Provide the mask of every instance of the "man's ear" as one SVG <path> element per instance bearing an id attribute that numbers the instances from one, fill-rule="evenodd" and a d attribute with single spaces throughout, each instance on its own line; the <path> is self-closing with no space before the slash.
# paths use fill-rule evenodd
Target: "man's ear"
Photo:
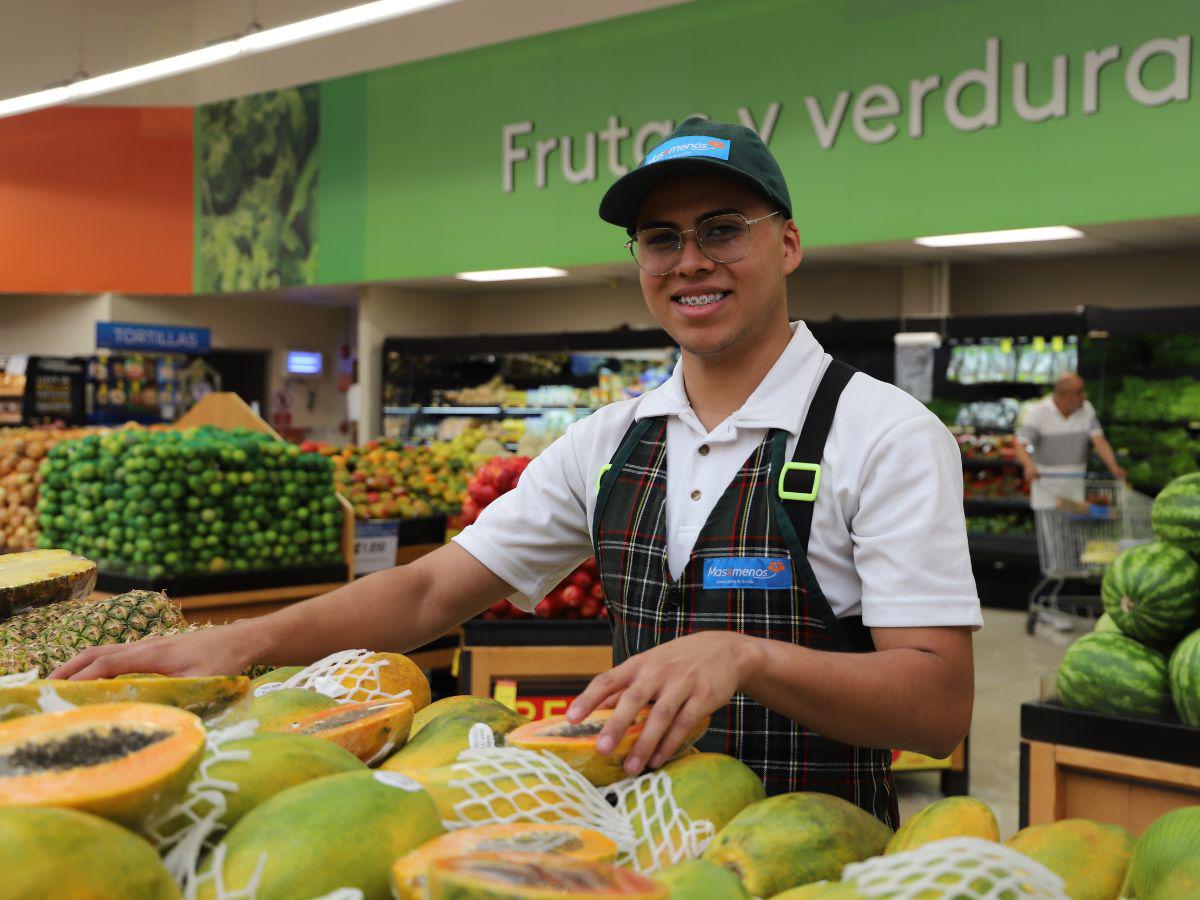
<path id="1" fill-rule="evenodd" d="M 784 224 L 781 236 L 784 252 L 784 275 L 791 274 L 800 264 L 803 258 L 801 235 L 794 220 L 789 219 Z"/>

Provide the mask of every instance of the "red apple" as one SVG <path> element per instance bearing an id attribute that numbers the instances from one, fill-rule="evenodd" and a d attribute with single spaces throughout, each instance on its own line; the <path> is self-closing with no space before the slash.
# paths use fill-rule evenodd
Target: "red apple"
<path id="1" fill-rule="evenodd" d="M 575 585 L 585 592 L 591 589 L 593 581 L 593 577 L 581 568 L 571 573 L 566 580 L 570 583 Z"/>
<path id="2" fill-rule="evenodd" d="M 603 586 L 601 582 L 597 580 L 592 585 L 589 593 L 590 597 L 602 602 L 605 600 Z"/>
<path id="3" fill-rule="evenodd" d="M 578 609 L 584 600 L 584 593 L 576 584 L 569 584 L 561 588 L 560 593 L 564 607 L 571 610 Z"/>

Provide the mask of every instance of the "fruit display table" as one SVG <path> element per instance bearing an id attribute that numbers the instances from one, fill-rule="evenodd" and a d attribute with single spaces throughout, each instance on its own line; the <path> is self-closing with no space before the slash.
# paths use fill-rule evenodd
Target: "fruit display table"
<path id="1" fill-rule="evenodd" d="M 1069 709 L 1053 701 L 1025 702 L 1021 708 L 1020 785 L 1020 826 L 1044 824 L 1067 818 L 1089 818 L 1122 825 L 1138 835 L 1164 813 L 1179 807 L 1200 804 L 1200 729 L 1172 722 L 1130 718 Z"/>
<path id="2" fill-rule="evenodd" d="M 471 620 L 465 624 L 457 669 L 460 693 L 489 697 L 495 693 L 497 682 L 555 682 L 584 683 L 610 668 L 612 663 L 611 632 L 608 622 L 603 620 L 547 620 L 528 619 L 512 621 Z"/>

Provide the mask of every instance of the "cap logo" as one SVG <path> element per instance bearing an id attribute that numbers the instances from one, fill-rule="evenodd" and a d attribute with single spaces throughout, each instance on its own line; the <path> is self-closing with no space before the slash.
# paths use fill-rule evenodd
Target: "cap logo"
<path id="1" fill-rule="evenodd" d="M 730 151 L 730 141 L 707 136 L 699 135 L 672 139 L 659 145 L 647 155 L 642 164 L 644 166 L 672 159 L 691 157 L 707 157 L 728 160 Z"/>

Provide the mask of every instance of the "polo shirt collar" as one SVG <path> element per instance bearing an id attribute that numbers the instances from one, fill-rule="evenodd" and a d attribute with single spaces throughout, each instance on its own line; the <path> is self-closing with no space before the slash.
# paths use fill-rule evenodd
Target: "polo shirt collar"
<path id="1" fill-rule="evenodd" d="M 783 352 L 741 408 L 730 417 L 726 424 L 735 428 L 779 428 L 798 436 L 817 379 L 823 368 L 826 357 L 822 348 L 804 323 L 799 321 L 790 324 L 794 334 Z M 635 413 L 635 420 L 661 416 L 676 416 L 699 428 L 684 388 L 683 362 L 680 358 L 671 376 L 664 384 L 643 396 Z"/>

